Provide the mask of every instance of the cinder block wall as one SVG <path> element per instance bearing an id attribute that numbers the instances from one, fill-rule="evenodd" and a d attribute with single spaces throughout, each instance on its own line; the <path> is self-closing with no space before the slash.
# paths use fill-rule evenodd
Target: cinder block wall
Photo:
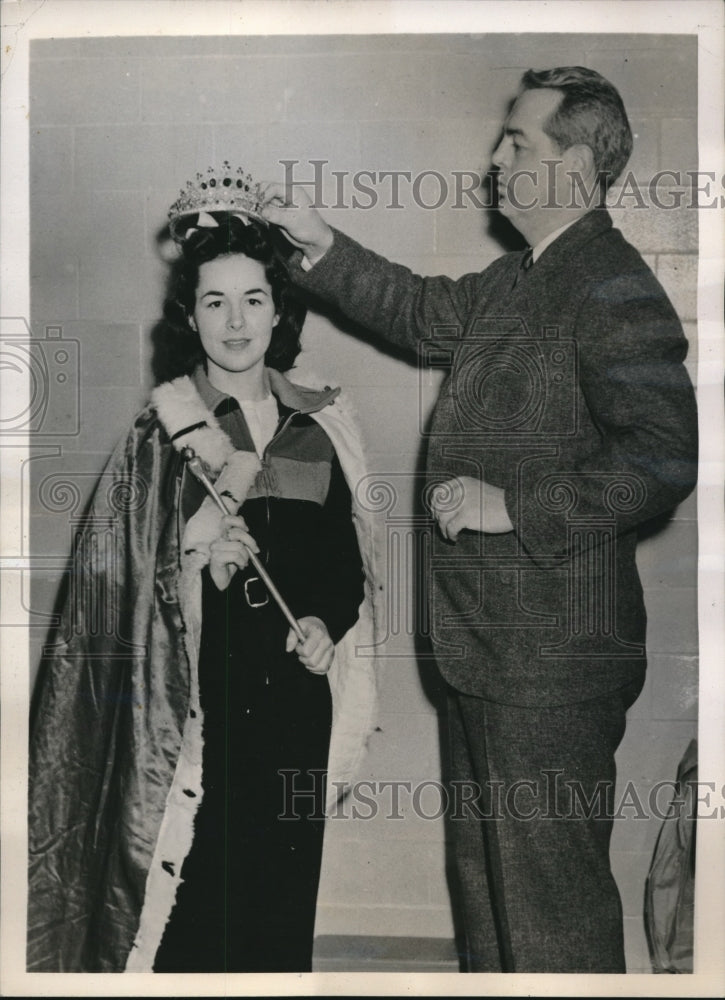
<path id="1" fill-rule="evenodd" d="M 63 450 L 39 447 L 32 465 L 31 545 L 40 558 L 30 597 L 33 647 L 42 641 L 69 544 L 72 514 L 79 509 L 108 453 L 148 394 L 150 385 L 148 332 L 160 313 L 165 271 L 155 238 L 180 187 L 199 170 L 227 159 L 261 178 L 284 179 L 280 160 L 296 160 L 294 180 L 312 180 L 318 159 L 328 221 L 419 272 L 459 274 L 483 268 L 502 251 L 481 211 L 454 209 L 453 171 L 478 171 L 487 164 L 505 111 L 524 69 L 579 63 L 600 70 L 620 88 L 636 134 L 632 171 L 644 189 L 657 170 L 696 170 L 696 39 L 658 36 L 529 35 L 425 36 L 130 38 L 35 41 L 31 49 L 31 319 L 37 336 L 49 325 L 80 342 L 81 433 L 54 440 Z M 397 819 L 388 818 L 390 797 L 359 811 L 371 818 L 335 819 L 329 825 L 317 933 L 451 937 L 455 931 L 446 876 L 446 851 L 442 819 L 418 817 L 403 787 Z M 679 758 L 696 729 L 697 675 L 696 587 L 697 527 L 693 497 L 641 544 L 640 561 L 649 614 L 650 673 L 619 754 L 621 788 L 628 779 L 644 803 L 654 782 L 673 778 Z M 359 409 L 373 470 L 394 484 L 400 538 L 405 538 L 419 491 L 420 425 L 437 390 L 435 380 L 311 313 L 305 330 L 303 362 L 348 389 Z M 389 644 L 382 690 L 382 714 L 362 778 L 415 783 L 440 779 L 442 687 L 429 660 L 416 657 L 415 624 L 403 613 Z M 695 376 L 697 214 L 691 209 L 637 208 L 637 196 L 615 190 L 615 222 L 645 255 L 676 304 L 690 340 L 689 368 Z M 612 856 L 624 903 L 629 971 L 649 971 L 642 919 L 643 885 L 660 821 L 625 812 L 615 829 Z M 381 171 L 439 172 L 451 187 L 436 211 L 416 206 L 403 179 L 398 208 L 391 208 L 391 181 L 378 176 Z M 350 203 L 352 173 L 375 171 L 376 206 L 338 208 L 338 172 L 345 172 L 343 200 Z M 48 491 L 55 473 L 75 484 L 76 502 Z M 419 195 L 431 205 L 442 189 L 430 174 Z M 417 811 L 436 815 L 436 788 L 430 785 Z M 400 586 L 402 609 L 410 611 L 411 570 Z M 659 191 L 678 191 L 672 177 Z"/>

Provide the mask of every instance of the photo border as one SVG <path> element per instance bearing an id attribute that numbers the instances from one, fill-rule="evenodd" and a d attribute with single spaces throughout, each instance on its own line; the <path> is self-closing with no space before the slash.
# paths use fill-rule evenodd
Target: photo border
<path id="1" fill-rule="evenodd" d="M 607 0 L 603 2 L 466 0 L 389 2 L 346 0 L 152 0 L 2 0 L 2 158 L 0 176 L 1 316 L 29 317 L 28 107 L 29 43 L 34 38 L 167 35 L 343 34 L 552 32 L 565 23 L 568 32 L 694 34 L 698 36 L 698 120 L 700 169 L 723 177 L 724 16 L 718 0 L 694 0 L 686 4 L 664 0 Z M 188 996 L 241 995 L 466 995 L 477 992 L 516 996 L 721 996 L 725 979 L 724 819 L 699 824 L 697 836 L 698 874 L 695 920 L 697 959 L 693 975 L 673 979 L 651 975 L 585 976 L 457 974 L 315 973 L 296 976 L 183 975 L 183 993 Z M 725 540 L 723 517 L 723 381 L 724 361 L 722 313 L 725 231 L 723 197 L 718 208 L 699 211 L 698 322 L 699 353 L 697 382 L 701 433 L 700 477 L 698 486 L 700 687 L 698 734 L 700 781 L 723 787 L 725 767 L 722 651 L 725 647 L 723 559 Z M 39 974 L 25 972 L 25 791 L 27 780 L 28 651 L 21 626 L 0 630 L 0 705 L 1 717 L 0 794 L 2 858 L 0 892 L 0 994 L 22 996 L 179 995 L 179 978 L 172 975 Z M 23 516 L 17 517 L 21 463 L 28 443 L 15 437 L 1 448 L 2 567 L 12 569 L 28 529 Z M 3 607 L 22 607 L 18 572 L 0 575 L 0 601 Z M 22 399 L 12 398 L 13 413 Z"/>

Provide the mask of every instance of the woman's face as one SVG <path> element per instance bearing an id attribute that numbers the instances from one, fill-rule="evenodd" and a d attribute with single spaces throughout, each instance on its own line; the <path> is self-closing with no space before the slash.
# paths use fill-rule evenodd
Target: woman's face
<path id="1" fill-rule="evenodd" d="M 239 253 L 217 258 L 200 266 L 194 311 L 189 323 L 198 332 L 208 360 L 208 369 L 211 377 L 215 368 L 227 373 L 263 372 L 265 355 L 270 343 L 273 329 L 279 318 L 275 308 L 271 287 L 266 277 L 264 264 Z"/>

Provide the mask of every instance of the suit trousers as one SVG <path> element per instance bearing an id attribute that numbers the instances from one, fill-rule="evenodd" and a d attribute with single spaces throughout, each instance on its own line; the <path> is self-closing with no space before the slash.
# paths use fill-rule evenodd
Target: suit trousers
<path id="1" fill-rule="evenodd" d="M 609 860 L 616 772 L 614 755 L 625 730 L 625 713 L 642 689 L 639 681 L 592 701 L 553 707 L 525 707 L 500 704 L 449 690 L 449 722 L 451 775 L 449 821 L 466 934 L 465 969 L 474 972 L 514 972 L 625 973 L 622 908 Z"/>

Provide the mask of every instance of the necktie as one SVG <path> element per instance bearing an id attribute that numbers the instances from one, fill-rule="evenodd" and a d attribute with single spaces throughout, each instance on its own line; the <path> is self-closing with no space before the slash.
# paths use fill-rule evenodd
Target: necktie
<path id="1" fill-rule="evenodd" d="M 513 286 L 515 288 L 525 275 L 529 271 L 533 265 L 533 252 L 532 248 L 528 248 L 522 257 L 515 275 Z"/>

